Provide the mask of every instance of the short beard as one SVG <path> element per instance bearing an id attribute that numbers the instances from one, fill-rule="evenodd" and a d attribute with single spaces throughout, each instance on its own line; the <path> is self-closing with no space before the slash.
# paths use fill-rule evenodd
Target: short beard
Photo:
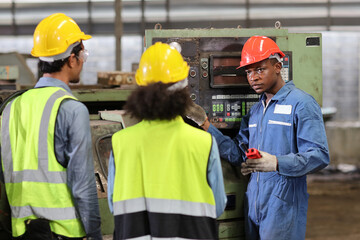
<path id="1" fill-rule="evenodd" d="M 75 78 L 77 79 L 73 79 L 69 80 L 69 83 L 75 84 L 80 82 L 80 78 Z"/>

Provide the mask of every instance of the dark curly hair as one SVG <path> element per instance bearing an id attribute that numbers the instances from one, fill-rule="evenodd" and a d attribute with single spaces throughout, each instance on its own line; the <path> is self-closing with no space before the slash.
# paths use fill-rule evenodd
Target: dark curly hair
<path id="1" fill-rule="evenodd" d="M 167 88 L 173 84 L 166 84 L 159 82 L 145 86 L 141 86 L 136 89 L 129 97 L 124 107 L 127 113 L 136 118 L 140 120 L 169 120 L 173 119 L 177 116 L 184 116 L 185 110 L 190 103 L 191 100 L 189 96 L 189 92 L 187 88 L 175 91 L 169 91 Z"/>

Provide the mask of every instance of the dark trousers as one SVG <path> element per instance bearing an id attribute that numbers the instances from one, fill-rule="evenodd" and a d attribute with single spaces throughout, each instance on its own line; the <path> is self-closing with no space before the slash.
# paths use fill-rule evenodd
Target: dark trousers
<path id="1" fill-rule="evenodd" d="M 55 233 L 51 232 L 49 221 L 45 219 L 38 219 L 34 220 L 28 220 L 25 222 L 26 226 L 26 233 L 19 237 L 13 238 L 15 240 L 81 240 L 84 238 L 71 238 L 59 235 Z"/>

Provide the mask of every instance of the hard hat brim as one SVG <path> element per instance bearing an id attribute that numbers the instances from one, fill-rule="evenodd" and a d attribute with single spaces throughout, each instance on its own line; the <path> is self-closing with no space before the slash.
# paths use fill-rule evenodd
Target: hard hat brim
<path id="1" fill-rule="evenodd" d="M 88 40 L 92 38 L 92 36 L 90 35 L 85 35 L 83 36 L 82 36 L 81 40 Z"/>

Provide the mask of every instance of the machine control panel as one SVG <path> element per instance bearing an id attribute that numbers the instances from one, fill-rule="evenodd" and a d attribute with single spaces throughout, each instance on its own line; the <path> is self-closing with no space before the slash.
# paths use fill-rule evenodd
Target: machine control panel
<path id="1" fill-rule="evenodd" d="M 218 125 L 224 125 L 220 123 L 225 123 L 229 125 L 240 123 L 242 116 L 246 115 L 249 109 L 257 102 L 259 98 L 257 94 L 233 94 L 231 95 L 212 95 L 211 108 L 211 114 L 210 121 Z"/>
<path id="2" fill-rule="evenodd" d="M 282 79 L 286 82 L 292 80 L 292 76 L 289 71 L 291 63 L 290 62 L 292 58 L 291 59 L 290 55 L 292 53 L 286 52 L 284 58 L 283 56 L 282 62 L 283 68 L 282 66 L 281 73 Z"/>
<path id="3" fill-rule="evenodd" d="M 238 130 L 243 116 L 245 116 L 253 105 L 258 102 L 260 96 L 251 89 L 248 83 L 244 69 L 238 68 L 240 63 L 242 48 L 249 37 L 205 37 L 197 38 L 175 37 L 173 38 L 152 38 L 153 43 L 160 41 L 166 43 L 176 42 L 180 44 L 182 50 L 181 53 L 185 60 L 190 65 L 190 69 L 188 78 L 189 82 L 190 98 L 205 109 L 210 122 L 219 129 Z M 283 52 L 287 55 L 283 59 L 283 68 L 281 73 L 284 80 L 288 81 L 292 79 L 291 57 L 291 52 Z"/>

